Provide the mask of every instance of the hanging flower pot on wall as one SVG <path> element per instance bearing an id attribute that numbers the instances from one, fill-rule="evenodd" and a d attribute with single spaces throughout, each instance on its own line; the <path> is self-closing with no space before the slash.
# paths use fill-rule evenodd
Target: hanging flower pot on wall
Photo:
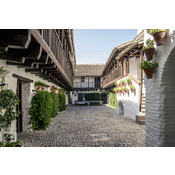
<path id="1" fill-rule="evenodd" d="M 155 68 L 147 68 L 149 69 L 144 69 L 144 71 L 146 75 L 147 79 L 152 79 L 154 71 Z"/>
<path id="2" fill-rule="evenodd" d="M 134 93 L 135 89 L 135 88 L 132 84 L 130 87 L 131 93 Z"/>
<path id="3" fill-rule="evenodd" d="M 153 33 L 153 36 L 157 46 L 159 46 L 163 45 L 164 40 L 166 33 L 166 31 L 161 31 L 159 32 Z"/>
<path id="4" fill-rule="evenodd" d="M 155 50 L 155 48 L 149 48 L 144 50 L 143 50 L 146 56 L 147 60 L 152 60 L 153 59 L 153 55 Z"/>
<path id="5" fill-rule="evenodd" d="M 146 75 L 147 79 L 151 79 L 153 75 L 154 71 L 155 68 L 158 67 L 158 63 L 154 61 L 144 61 L 140 64 L 140 68 L 143 69 Z"/>
<path id="6" fill-rule="evenodd" d="M 166 30 L 162 29 L 147 29 L 148 34 L 152 35 L 155 41 L 157 46 L 159 46 L 163 45 L 164 39 L 166 35 L 167 31 L 167 28 Z"/>

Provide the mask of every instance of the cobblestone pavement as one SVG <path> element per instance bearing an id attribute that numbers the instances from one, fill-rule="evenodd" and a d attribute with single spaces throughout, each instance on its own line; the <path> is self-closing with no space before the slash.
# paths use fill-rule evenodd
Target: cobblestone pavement
<path id="1" fill-rule="evenodd" d="M 125 118 L 117 114 L 117 110 L 106 106 L 68 106 L 66 110 L 62 112 L 54 118 L 52 118 L 48 129 L 44 130 L 29 132 L 18 133 L 18 139 L 22 142 L 24 147 L 145 147 L 145 126 L 137 124 L 134 120 Z"/>

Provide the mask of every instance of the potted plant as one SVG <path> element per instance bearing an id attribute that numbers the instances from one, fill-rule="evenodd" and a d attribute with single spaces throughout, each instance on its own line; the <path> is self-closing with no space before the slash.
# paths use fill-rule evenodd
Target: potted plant
<path id="1" fill-rule="evenodd" d="M 128 93 L 128 88 L 125 86 L 123 89 L 125 92 L 126 93 Z"/>
<path id="2" fill-rule="evenodd" d="M 120 92 L 123 93 L 123 88 L 122 89 L 121 87 Z"/>
<path id="3" fill-rule="evenodd" d="M 119 87 L 122 87 L 122 81 L 119 82 Z"/>
<path id="4" fill-rule="evenodd" d="M 155 50 L 154 45 L 155 44 L 154 40 L 152 40 L 149 38 L 146 42 L 146 46 L 143 46 L 142 50 L 143 50 L 146 56 L 147 60 L 152 60 L 153 59 L 153 55 Z"/>
<path id="5" fill-rule="evenodd" d="M 122 83 L 123 88 L 125 85 L 126 87 L 126 81 L 124 80 L 121 81 Z"/>
<path id="6" fill-rule="evenodd" d="M 158 46 L 162 45 L 167 32 L 167 29 L 147 29 L 148 34 L 152 35 L 155 41 L 157 46 Z"/>
<path id="7" fill-rule="evenodd" d="M 131 84 L 131 78 L 128 77 L 126 80 L 129 87 Z"/>
<path id="8" fill-rule="evenodd" d="M 134 93 L 135 89 L 135 88 L 132 84 L 130 87 L 131 92 Z"/>
<path id="9" fill-rule="evenodd" d="M 35 85 L 38 92 L 41 88 L 43 84 L 41 81 L 37 81 L 36 83 L 35 81 Z"/>
<path id="10" fill-rule="evenodd" d="M 119 85 L 116 81 L 115 84 L 117 88 Z"/>
<path id="11" fill-rule="evenodd" d="M 147 79 L 151 79 L 153 75 L 154 70 L 157 66 L 158 68 L 158 63 L 154 61 L 144 61 L 140 63 L 140 68 L 143 69 L 147 77 Z"/>
<path id="12" fill-rule="evenodd" d="M 118 93 L 118 89 L 116 88 L 115 88 L 112 90 L 116 93 Z"/>
<path id="13" fill-rule="evenodd" d="M 44 91 L 46 86 L 46 84 L 44 83 L 42 83 L 41 88 L 42 91 Z"/>
<path id="14" fill-rule="evenodd" d="M 59 93 L 63 93 L 63 94 L 67 91 L 63 89 L 59 89 Z"/>
<path id="15" fill-rule="evenodd" d="M 52 92 L 56 92 L 57 89 L 53 84 L 51 88 L 50 87 L 51 91 Z"/>

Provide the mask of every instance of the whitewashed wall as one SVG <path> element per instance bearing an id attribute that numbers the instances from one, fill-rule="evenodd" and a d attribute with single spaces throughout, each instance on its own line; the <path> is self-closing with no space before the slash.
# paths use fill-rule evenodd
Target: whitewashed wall
<path id="1" fill-rule="evenodd" d="M 153 75 L 153 78 L 151 79 L 144 78 L 145 83 L 146 95 L 146 117 L 145 115 L 146 123 L 145 121 L 146 127 L 146 136 L 145 140 L 146 142 L 146 146 L 155 147 L 162 147 L 169 146 L 167 147 L 175 146 L 175 95 L 174 91 L 175 83 L 174 79 L 175 71 L 175 29 L 170 29 L 166 37 L 162 46 L 155 46 L 156 49 L 153 58 L 159 64 L 158 67 Z M 145 30 L 144 42 L 151 37 Z"/>
<path id="2" fill-rule="evenodd" d="M 33 84 L 37 81 L 40 81 L 47 84 L 47 85 L 51 86 L 54 84 L 38 77 L 33 74 L 25 72 L 25 69 L 23 68 L 18 68 L 15 66 L 6 65 L 6 61 L 2 60 L 0 60 L 0 67 L 4 66 L 3 70 L 7 70 L 11 72 L 5 76 L 5 83 L 7 84 L 6 88 L 11 89 L 12 89 L 14 93 L 16 93 L 17 87 L 17 78 L 12 77 L 12 74 L 16 74 L 23 77 L 30 79 L 34 81 L 33 83 L 22 83 L 22 90 L 23 94 L 22 105 L 23 123 L 23 131 L 30 131 L 30 127 L 28 123 L 29 121 L 29 117 L 28 113 L 30 106 L 30 102 L 33 95 L 32 89 L 33 90 L 35 90 L 35 85 Z M 11 134 L 14 134 L 15 138 L 15 142 L 17 138 L 16 127 L 16 121 L 15 119 L 12 123 L 10 131 Z M 46 91 L 47 89 L 50 93 L 50 88 L 46 88 Z M 57 88 L 61 88 L 59 87 L 55 85 Z M 1 133 L 0 135 L 0 141 L 1 139 Z"/>
<path id="3" fill-rule="evenodd" d="M 138 114 L 139 110 L 139 101 L 140 87 L 136 82 L 132 80 L 132 85 L 136 86 L 135 87 L 135 92 L 133 93 L 132 94 L 129 87 L 126 83 L 126 87 L 129 89 L 129 93 L 126 94 L 125 92 L 121 93 L 120 92 L 117 96 L 117 112 L 120 114 L 124 114 L 124 117 L 130 118 L 134 120 L 136 120 L 136 114 Z M 127 81 L 125 80 L 129 77 L 124 77 L 126 78 L 123 78 L 117 81 L 118 84 L 121 80 L 123 80 Z M 124 111 L 123 109 L 124 107 Z"/>

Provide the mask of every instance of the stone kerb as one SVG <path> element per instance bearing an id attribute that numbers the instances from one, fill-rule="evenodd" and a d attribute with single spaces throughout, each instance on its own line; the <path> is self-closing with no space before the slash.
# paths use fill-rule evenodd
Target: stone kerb
<path id="1" fill-rule="evenodd" d="M 172 80 L 172 84 L 171 82 L 172 79 L 175 74 L 175 69 L 174 71 L 175 64 L 174 59 L 175 53 L 175 49 L 173 49 L 175 45 L 175 35 L 174 30 L 170 30 L 166 37 L 162 46 L 155 46 L 156 49 L 153 58 L 159 64 L 155 71 L 152 79 L 147 79 L 145 75 L 144 76 L 145 87 L 146 93 L 146 114 L 145 118 L 146 130 L 146 136 L 145 140 L 146 142 L 146 146 L 156 147 L 159 146 L 175 146 L 174 134 L 175 132 L 174 125 L 175 127 L 175 117 L 173 117 L 175 113 L 174 102 L 175 97 L 174 88 L 175 83 Z M 145 30 L 144 43 L 150 37 Z"/>
<path id="2" fill-rule="evenodd" d="M 135 92 L 133 93 L 131 93 L 130 88 L 126 82 L 126 86 L 129 90 L 128 93 L 125 93 L 125 92 L 117 94 L 117 107 L 118 105 L 117 110 L 118 114 L 122 114 L 122 105 L 124 109 L 124 114 L 123 112 L 124 117 L 134 119 L 132 120 L 136 120 L 136 115 L 139 111 L 139 99 L 140 87 L 136 82 L 132 80 L 132 85 L 136 86 L 135 87 Z M 127 78 L 131 78 L 128 76 L 126 77 L 121 79 L 117 81 L 118 84 L 121 80 L 125 80 L 125 82 Z"/>

